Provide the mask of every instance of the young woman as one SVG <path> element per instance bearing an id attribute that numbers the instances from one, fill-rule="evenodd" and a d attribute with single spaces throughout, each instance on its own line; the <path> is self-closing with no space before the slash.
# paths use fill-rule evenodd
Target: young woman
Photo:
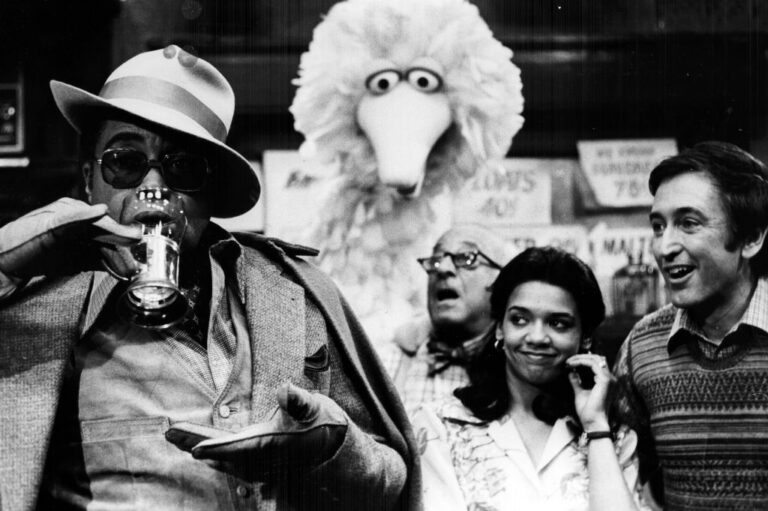
<path id="1" fill-rule="evenodd" d="M 456 398 L 420 409 L 414 418 L 415 431 L 422 451 L 426 510 L 530 510 L 617 511 L 642 509 L 635 452 L 636 433 L 618 424 L 608 411 L 611 374 L 603 357 L 589 353 L 590 335 L 605 317 L 605 306 L 593 272 L 575 256 L 554 248 L 532 248 L 521 253 L 503 268 L 492 288 L 491 313 L 496 323 L 494 336 L 469 368 L 471 385 L 454 391 Z"/>

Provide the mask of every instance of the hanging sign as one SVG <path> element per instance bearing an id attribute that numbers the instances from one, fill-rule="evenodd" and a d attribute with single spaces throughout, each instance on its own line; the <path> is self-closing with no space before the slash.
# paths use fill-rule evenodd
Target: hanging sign
<path id="1" fill-rule="evenodd" d="M 653 202 L 648 188 L 648 177 L 652 169 L 665 158 L 677 154 L 677 147 L 674 139 L 646 139 L 644 140 L 621 140 L 579 141 L 577 145 L 582 169 L 599 207 L 625 207 L 648 206 Z"/>
<path id="2" fill-rule="evenodd" d="M 562 224 L 545 226 L 538 225 L 526 226 L 517 226 L 513 229 L 494 229 L 505 241 L 512 257 L 530 247 L 538 247 L 551 246 L 559 248 L 576 255 L 586 262 L 589 262 L 591 258 L 587 227 L 577 224 Z"/>
<path id="3" fill-rule="evenodd" d="M 491 227 L 503 227 L 511 225 L 532 224 L 551 224 L 551 214 L 552 172 L 558 165 L 571 164 L 571 160 L 554 160 L 527 158 L 504 159 L 502 169 L 484 169 L 466 183 L 454 197 L 454 218 L 462 222 L 475 222 Z"/>
<path id="4" fill-rule="evenodd" d="M 653 237 L 653 233 L 650 227 L 608 227 L 602 223 L 595 226 L 589 233 L 589 239 L 592 246 L 593 258 L 596 273 L 611 275 L 620 268 L 628 264 L 630 255 L 636 257 L 638 262 L 653 264 L 653 257 L 651 248 Z"/>

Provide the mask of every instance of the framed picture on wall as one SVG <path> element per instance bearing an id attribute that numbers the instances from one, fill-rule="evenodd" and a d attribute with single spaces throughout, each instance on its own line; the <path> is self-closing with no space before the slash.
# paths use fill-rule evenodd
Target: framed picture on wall
<path id="1" fill-rule="evenodd" d="M 23 86 L 20 74 L 18 78 L 15 82 L 0 82 L 0 154 L 15 154 L 24 152 L 23 93 Z"/>

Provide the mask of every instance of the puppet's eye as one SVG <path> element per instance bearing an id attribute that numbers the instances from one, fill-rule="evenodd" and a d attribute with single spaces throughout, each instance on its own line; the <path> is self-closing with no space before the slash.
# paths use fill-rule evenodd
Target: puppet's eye
<path id="1" fill-rule="evenodd" d="M 383 70 L 375 73 L 369 76 L 366 81 L 366 86 L 368 90 L 374 94 L 383 94 L 389 91 L 396 86 L 402 77 L 398 71 L 389 69 L 391 70 Z"/>
<path id="2" fill-rule="evenodd" d="M 442 85 L 442 78 L 437 74 L 435 72 L 425 68 L 417 68 L 419 67 L 410 69 L 407 73 L 407 78 L 410 84 L 420 91 L 429 93 L 430 92 L 434 92 L 440 89 Z"/>

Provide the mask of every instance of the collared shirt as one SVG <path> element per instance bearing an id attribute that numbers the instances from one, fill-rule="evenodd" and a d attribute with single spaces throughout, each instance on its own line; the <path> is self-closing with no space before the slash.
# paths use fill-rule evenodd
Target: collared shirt
<path id="1" fill-rule="evenodd" d="M 660 467 L 664 487 L 665 509 L 675 510 L 714 509 L 730 510 L 751 509 L 766 502 L 768 491 L 768 331 L 768 280 L 762 278 L 758 282 L 746 311 L 718 345 L 707 340 L 698 324 L 685 312 L 669 305 L 645 317 L 636 324 L 619 351 L 614 371 L 621 388 L 617 405 L 628 422 L 638 432 L 643 478 L 651 477 Z"/>
<path id="2" fill-rule="evenodd" d="M 457 363 L 446 364 L 446 360 L 430 352 L 429 345 L 430 340 L 434 341 L 429 318 L 425 316 L 408 323 L 400 328 L 393 341 L 379 347 L 379 355 L 386 370 L 393 380 L 409 416 L 422 404 L 438 402 L 451 395 L 455 389 L 469 384 L 469 377 L 465 366 Z M 466 352 L 473 353 L 480 348 L 485 333 L 462 344 Z M 432 371 L 437 367 L 441 367 L 439 371 Z"/>
<path id="3" fill-rule="evenodd" d="M 422 455 L 422 468 L 424 481 L 425 509 L 457 510 L 462 509 L 541 511 L 585 511 L 589 509 L 587 447 L 579 444 L 572 418 L 561 418 L 555 422 L 537 464 L 533 462 L 513 420 L 487 422 L 476 418 L 457 399 L 453 398 L 435 406 L 425 405 L 414 414 L 414 427 Z M 637 504 L 643 508 L 637 485 L 637 466 L 634 451 L 636 438 L 631 430 L 622 429 L 615 443 L 616 452 L 628 486 L 634 492 Z"/>
<path id="4" fill-rule="evenodd" d="M 235 337 L 227 292 L 225 268 L 234 268 L 235 262 L 241 253 L 242 247 L 231 235 L 215 227 L 211 227 L 209 231 L 216 239 L 209 248 L 209 258 L 211 269 L 211 293 L 207 331 L 203 338 L 199 337 L 202 333 L 189 328 L 184 328 L 183 323 L 174 325 L 160 332 L 167 337 L 175 353 L 209 384 L 218 390 L 222 389 L 231 371 L 235 349 Z M 94 323 L 116 285 L 116 279 L 104 272 L 96 272 L 82 328 L 82 335 Z M 235 292 L 238 299 L 241 294 L 237 284 L 233 284 L 228 288 Z"/>
<path id="5" fill-rule="evenodd" d="M 75 346 L 72 365 L 67 371 L 41 498 L 42 503 L 50 501 L 54 508 L 65 503 L 74 508 L 118 509 L 127 506 L 132 509 L 236 510 L 257 507 L 259 490 L 252 482 L 219 469 L 217 463 L 200 462 L 164 439 L 165 432 L 174 421 L 186 421 L 236 431 L 249 424 L 252 382 L 250 343 L 242 301 L 232 275 L 242 247 L 227 234 L 211 244 L 209 251 L 212 288 L 206 342 L 199 338 L 200 330 L 176 326 L 163 330 L 148 330 L 137 327 L 120 318 L 116 305 L 117 297 L 124 289 L 109 275 L 97 274 L 90 295 L 82 329 L 82 340 Z"/>
<path id="6" fill-rule="evenodd" d="M 698 342 L 697 343 L 704 356 L 709 359 L 720 359 L 730 356 L 738 350 L 739 346 L 729 341 L 735 338 L 733 334 L 742 326 L 753 327 L 768 333 L 768 279 L 759 279 L 752 297 L 747 308 L 740 319 L 728 332 L 720 343 L 716 343 L 709 340 L 703 330 L 685 309 L 677 309 L 674 321 L 669 334 L 668 348 L 671 352 L 679 342 L 683 342 L 687 336 L 683 332 L 693 334 Z"/>
<path id="7" fill-rule="evenodd" d="M 265 484 L 254 482 L 253 490 L 223 484 L 217 487 L 224 499 L 211 505 L 207 489 L 216 482 L 205 478 L 199 487 L 175 457 L 146 448 L 161 464 L 125 453 L 120 444 L 112 444 L 112 461 L 129 465 L 109 474 L 121 477 L 124 490 L 129 488 L 144 500 L 137 505 L 122 501 L 118 509 L 224 509 L 234 506 L 250 509 L 274 510 L 282 502 L 315 503 L 325 509 L 339 508 L 352 509 L 362 501 L 389 508 L 399 497 L 405 505 L 419 506 L 420 487 L 411 429 L 362 329 L 332 281 L 299 256 L 312 254 L 310 250 L 256 235 L 241 234 L 243 250 L 232 277 L 242 289 L 252 355 L 243 369 L 234 366 L 232 373 L 252 376 L 250 425 L 273 418 L 278 405 L 277 391 L 285 380 L 324 395 L 339 405 L 350 421 L 345 442 L 333 458 L 304 477 L 284 473 L 281 461 L 262 459 L 276 467 Z M 19 301 L 14 301 L 0 311 L 0 329 L 5 335 L 8 364 L 3 364 L 3 388 L 12 395 L 21 394 L 30 406 L 19 408 L 3 422 L 3 450 L 2 471 L 7 477 L 3 485 L 3 502 L 30 508 L 41 485 L 44 458 L 67 462 L 56 453 L 56 432 L 62 429 L 54 421 L 54 412 L 69 394 L 59 386 L 73 346 L 79 344 L 78 325 L 86 308 L 93 272 L 62 279 L 40 279 L 33 282 Z M 145 439 L 149 430 L 157 445 L 167 446 L 162 423 L 137 421 L 121 436 L 125 443 Z M 153 504 L 147 497 L 147 484 L 160 486 L 155 476 L 165 466 L 175 475 L 167 481 L 175 499 Z M 185 460 L 213 470 L 217 475 L 235 477 L 237 466 L 193 459 L 187 452 L 176 450 Z M 166 377 L 183 366 L 174 358 L 161 360 L 150 377 Z M 185 404 L 159 391 L 150 397 L 170 400 L 177 407 Z M 196 392 L 202 389 L 185 377 L 184 398 L 188 387 Z M 84 502 L 66 509 L 108 507 Z M 93 429 L 100 437 L 109 433 L 109 427 Z M 155 380 L 142 377 L 150 390 Z M 114 393 L 115 389 L 105 385 L 98 390 Z M 160 405 L 152 413 L 168 415 Z M 141 357 L 141 363 L 156 363 L 149 357 Z M 61 509 L 65 507 L 41 505 L 41 509 Z M 76 465 L 68 464 L 71 477 Z M 108 443 L 98 442 L 99 446 L 110 448 Z M 243 480 L 254 481 L 247 473 Z"/>

